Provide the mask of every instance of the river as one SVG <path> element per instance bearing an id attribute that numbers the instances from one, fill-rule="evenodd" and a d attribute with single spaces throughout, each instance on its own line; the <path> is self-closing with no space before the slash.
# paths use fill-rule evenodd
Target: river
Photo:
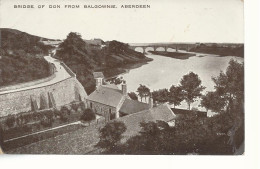
<path id="1" fill-rule="evenodd" d="M 151 62 L 135 69 L 131 69 L 127 71 L 127 73 L 120 75 L 127 82 L 127 86 L 128 92 L 136 92 L 136 91 L 140 84 L 146 85 L 151 91 L 165 88 L 169 89 L 173 85 L 178 85 L 183 75 L 187 74 L 192 71 L 198 75 L 202 82 L 202 85 L 206 87 L 203 93 L 214 90 L 214 83 L 211 78 L 219 75 L 220 71 L 225 71 L 228 66 L 229 61 L 233 58 L 233 59 L 243 63 L 243 58 L 231 56 L 219 57 L 213 55 L 203 54 L 198 54 L 185 60 L 176 59 L 159 55 L 147 54 L 146 56 L 153 59 Z M 195 107 L 201 110 L 205 110 L 198 106 L 200 101 L 197 101 L 190 106 Z M 178 108 L 187 108 L 187 103 L 183 102 Z"/>

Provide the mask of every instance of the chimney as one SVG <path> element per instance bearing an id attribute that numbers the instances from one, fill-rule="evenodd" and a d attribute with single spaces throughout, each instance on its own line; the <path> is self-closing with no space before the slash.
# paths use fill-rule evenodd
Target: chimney
<path id="1" fill-rule="evenodd" d="M 153 101 L 152 94 L 151 92 L 149 99 L 149 108 L 153 108 Z"/>
<path id="2" fill-rule="evenodd" d="M 103 85 L 102 84 L 102 78 L 96 78 L 96 87 Z"/>
<path id="3" fill-rule="evenodd" d="M 93 75 L 96 81 L 96 87 L 101 86 L 102 85 L 104 76 L 102 72 L 94 72 Z"/>
<path id="4" fill-rule="evenodd" d="M 123 81 L 122 87 L 122 91 L 123 95 L 125 95 L 126 97 L 127 93 L 127 86 L 125 81 Z"/>

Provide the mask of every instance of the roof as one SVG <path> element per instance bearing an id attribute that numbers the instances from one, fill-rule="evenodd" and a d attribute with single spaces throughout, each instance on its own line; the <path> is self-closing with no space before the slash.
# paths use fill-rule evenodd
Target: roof
<path id="1" fill-rule="evenodd" d="M 125 114 L 129 114 L 127 115 L 131 114 L 145 110 L 148 110 L 149 108 L 149 104 L 144 103 L 137 101 L 136 100 L 126 99 L 123 104 L 119 111 L 119 112 Z"/>
<path id="2" fill-rule="evenodd" d="M 94 78 L 104 78 L 104 76 L 102 72 L 94 72 L 93 74 Z"/>
<path id="3" fill-rule="evenodd" d="M 170 108 L 168 104 L 164 104 L 160 105 L 151 109 L 150 108 L 151 114 L 153 117 L 153 119 L 160 120 L 167 122 L 168 122 L 174 119 L 176 116 L 172 110 Z"/>
<path id="4" fill-rule="evenodd" d="M 122 99 L 124 98 L 124 96 L 121 90 L 114 88 L 110 87 L 112 86 L 101 85 L 102 86 L 98 86 L 97 89 L 88 96 L 87 99 L 88 100 L 96 102 L 107 105 L 113 107 L 117 107 Z"/>
<path id="5" fill-rule="evenodd" d="M 156 107 L 154 107 L 148 110 L 146 110 L 129 115 L 116 119 L 123 122 L 124 122 L 127 128 L 126 132 L 124 133 L 124 137 L 125 135 L 127 139 L 128 138 L 137 134 L 141 131 L 140 123 L 143 122 L 148 122 L 150 121 L 155 122 L 158 120 L 168 122 L 174 119 L 175 119 L 176 116 L 171 110 L 167 104 L 163 104 Z"/>
<path id="6" fill-rule="evenodd" d="M 182 115 L 194 112 L 199 116 L 197 117 L 207 117 L 207 112 L 203 111 L 189 110 L 183 109 L 171 108 L 171 109 L 174 113 L 174 114 L 178 115 Z"/>

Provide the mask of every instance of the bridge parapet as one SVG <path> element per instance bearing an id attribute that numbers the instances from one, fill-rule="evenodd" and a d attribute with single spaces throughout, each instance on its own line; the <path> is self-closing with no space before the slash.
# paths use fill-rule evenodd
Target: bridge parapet
<path id="1" fill-rule="evenodd" d="M 198 45 L 195 43 L 168 43 L 170 44 L 164 43 L 151 43 L 149 44 L 129 44 L 129 48 L 135 50 L 137 49 L 135 48 L 141 48 L 143 49 L 143 53 L 145 53 L 146 49 L 149 48 L 153 48 L 155 52 L 158 48 L 162 47 L 163 49 L 164 47 L 164 51 L 166 51 L 171 48 L 171 49 L 175 49 L 177 53 L 180 49 L 188 51 L 192 48 L 196 47 Z"/>

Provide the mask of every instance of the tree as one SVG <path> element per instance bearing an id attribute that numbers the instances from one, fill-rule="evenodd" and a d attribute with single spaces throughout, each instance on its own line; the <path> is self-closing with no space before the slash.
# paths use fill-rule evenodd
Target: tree
<path id="1" fill-rule="evenodd" d="M 81 116 L 81 120 L 89 122 L 96 119 L 96 116 L 92 109 L 88 109 L 90 108 L 86 109 L 85 108 L 83 115 Z"/>
<path id="2" fill-rule="evenodd" d="M 168 101 L 168 97 L 169 93 L 167 89 L 158 89 L 160 90 L 153 91 L 152 94 L 153 99 L 155 102 L 164 103 Z"/>
<path id="3" fill-rule="evenodd" d="M 174 104 L 174 109 L 176 105 L 177 106 L 181 104 L 180 103 L 183 101 L 183 97 L 182 88 L 180 86 L 176 86 L 172 85 L 169 91 L 169 102 Z"/>
<path id="4" fill-rule="evenodd" d="M 133 92 L 129 92 L 131 93 L 128 93 L 128 96 L 133 100 L 138 100 L 138 99 L 137 95 Z"/>
<path id="5" fill-rule="evenodd" d="M 111 84 L 113 84 L 117 85 L 122 84 L 124 80 L 123 81 L 123 77 L 115 77 L 105 80 Z"/>
<path id="6" fill-rule="evenodd" d="M 229 112 L 236 107 L 242 109 L 243 109 L 244 97 L 244 65 L 243 63 L 241 64 L 231 59 L 225 73 L 221 72 L 217 77 L 212 78 L 215 84 L 215 93 L 217 93 L 220 97 L 220 98 L 224 99 L 226 104 L 222 106 L 224 107 L 222 108 L 226 107 Z"/>
<path id="7" fill-rule="evenodd" d="M 155 122 L 141 122 L 140 125 L 141 129 L 138 135 L 132 137 L 126 142 L 125 146 L 121 146 L 121 151 L 122 149 L 124 154 L 167 154 L 167 147 L 166 145 L 168 140 L 169 141 L 167 133 L 169 129 L 170 129 L 168 124 L 166 122 L 162 121 L 157 121 Z"/>
<path id="8" fill-rule="evenodd" d="M 116 150 L 119 145 L 119 143 L 122 137 L 122 134 L 126 131 L 126 127 L 124 123 L 119 121 L 114 121 L 109 123 L 108 123 L 99 131 L 100 135 L 100 139 L 96 146 L 96 147 L 103 148 L 105 149 L 107 153 L 115 153 L 118 151 Z"/>
<path id="9" fill-rule="evenodd" d="M 139 96 L 140 96 L 142 102 L 142 99 L 144 96 L 146 101 L 147 96 L 150 96 L 150 89 L 144 85 L 140 84 L 140 85 L 137 90 Z"/>
<path id="10" fill-rule="evenodd" d="M 200 97 L 202 95 L 201 92 L 206 88 L 203 86 L 201 86 L 201 81 L 197 74 L 191 72 L 188 74 L 183 76 L 180 83 L 181 83 L 181 87 L 183 92 L 183 97 L 185 101 L 186 101 L 188 105 L 188 109 L 190 110 L 190 104 L 194 102 L 196 98 Z"/>
<path id="11" fill-rule="evenodd" d="M 206 108 L 208 110 L 206 111 L 211 110 L 215 112 L 220 112 L 225 104 L 225 100 L 222 98 L 218 96 L 216 92 L 209 92 L 204 96 L 202 96 L 201 105 L 202 106 Z"/>

